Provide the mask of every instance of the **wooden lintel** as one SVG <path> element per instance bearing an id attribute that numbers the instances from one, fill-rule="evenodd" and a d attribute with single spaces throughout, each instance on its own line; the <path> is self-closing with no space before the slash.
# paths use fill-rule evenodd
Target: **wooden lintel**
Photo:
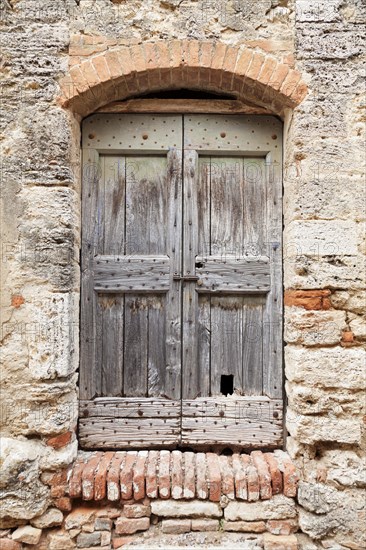
<path id="1" fill-rule="evenodd" d="M 132 100 L 118 101 L 107 104 L 99 108 L 96 112 L 105 113 L 197 113 L 204 114 L 208 113 L 225 114 L 256 114 L 273 115 L 273 112 L 264 108 L 237 100 L 226 99 L 222 100 L 208 99 L 130 99 Z"/>

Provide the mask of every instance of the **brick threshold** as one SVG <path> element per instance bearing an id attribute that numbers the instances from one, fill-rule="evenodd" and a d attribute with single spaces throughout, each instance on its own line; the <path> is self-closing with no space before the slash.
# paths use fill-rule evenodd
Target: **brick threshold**
<path id="1" fill-rule="evenodd" d="M 213 502 L 220 502 L 224 499 L 246 501 L 252 502 L 271 499 L 275 495 L 282 494 L 287 497 L 296 497 L 298 477 L 295 467 L 287 453 L 281 450 L 265 453 L 256 450 L 248 454 L 219 455 L 214 453 L 170 451 L 142 451 L 95 452 L 79 452 L 77 459 L 67 473 L 67 477 L 62 496 L 71 499 L 80 499 L 86 501 L 140 501 L 144 499 L 205 500 Z"/>

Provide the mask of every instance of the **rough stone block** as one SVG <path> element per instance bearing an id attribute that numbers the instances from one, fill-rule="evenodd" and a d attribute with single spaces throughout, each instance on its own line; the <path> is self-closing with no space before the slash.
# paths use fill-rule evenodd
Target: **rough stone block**
<path id="1" fill-rule="evenodd" d="M 263 537 L 264 546 L 264 550 L 298 550 L 299 547 L 297 539 L 295 535 L 284 536 L 274 535 L 269 533 L 265 533 Z"/>
<path id="2" fill-rule="evenodd" d="M 232 521 L 242 520 L 247 521 L 254 521 L 276 519 L 286 519 L 296 517 L 296 511 L 295 502 L 293 499 L 280 495 L 274 495 L 270 500 L 255 502 L 230 502 L 224 511 L 225 520 Z"/>
<path id="3" fill-rule="evenodd" d="M 151 506 L 147 505 L 139 504 L 132 504 L 130 505 L 124 505 L 123 509 L 123 513 L 126 518 L 134 518 L 149 517 L 151 514 Z"/>
<path id="4" fill-rule="evenodd" d="M 94 532 L 92 533 L 81 533 L 77 536 L 76 543 L 78 548 L 84 548 L 96 546 L 100 546 L 101 542 L 101 533 L 99 532 Z"/>
<path id="5" fill-rule="evenodd" d="M 288 408 L 287 415 L 286 425 L 291 436 L 299 440 L 304 444 L 313 445 L 320 442 L 334 442 L 355 445 L 360 445 L 361 441 L 361 420 L 350 418 L 340 419 L 336 417 L 327 417 L 323 416 L 309 417 L 301 415 Z"/>
<path id="6" fill-rule="evenodd" d="M 192 519 L 191 522 L 191 530 L 194 531 L 218 531 L 219 529 L 219 522 L 218 520 L 210 519 Z"/>
<path id="7" fill-rule="evenodd" d="M 354 221 L 336 220 L 325 221 L 321 220 L 307 221 L 300 221 L 296 220 L 288 224 L 285 241 L 285 253 L 286 259 L 290 259 L 295 256 L 311 256 L 315 257 L 338 256 L 353 256 L 357 255 L 357 225 Z"/>
<path id="8" fill-rule="evenodd" d="M 112 523 L 111 519 L 107 518 L 96 518 L 94 524 L 96 532 L 97 531 L 110 531 L 112 527 Z"/>
<path id="9" fill-rule="evenodd" d="M 309 346 L 325 346 L 340 343 L 343 330 L 347 327 L 346 322 L 346 312 L 342 311 L 314 311 L 310 312 L 293 308 L 287 311 L 285 318 L 285 339 L 287 343 Z"/>
<path id="10" fill-rule="evenodd" d="M 298 521 L 294 519 L 295 520 L 271 520 L 267 521 L 266 526 L 267 530 L 271 533 L 275 535 L 290 535 L 298 530 Z"/>
<path id="11" fill-rule="evenodd" d="M 223 526 L 224 531 L 233 532 L 259 533 L 265 532 L 266 526 L 264 521 L 224 521 Z"/>
<path id="12" fill-rule="evenodd" d="M 217 504 L 212 502 L 195 500 L 191 501 L 184 501 L 180 502 L 173 500 L 162 501 L 159 500 L 151 502 L 151 510 L 154 515 L 165 517 L 187 517 L 191 518 L 204 517 L 222 517 L 222 512 L 221 507 Z"/>
<path id="13" fill-rule="evenodd" d="M 63 515 L 61 511 L 56 508 L 49 508 L 45 513 L 38 517 L 31 520 L 31 524 L 35 527 L 40 529 L 53 527 L 61 524 L 63 520 Z"/>
<path id="14" fill-rule="evenodd" d="M 162 523 L 162 532 L 168 534 L 177 534 L 186 533 L 190 531 L 191 529 L 191 521 L 189 520 L 163 520 Z"/>
<path id="15" fill-rule="evenodd" d="M 133 534 L 139 531 L 143 531 L 148 529 L 150 525 L 150 518 L 140 518 L 132 519 L 119 517 L 116 522 L 116 528 L 115 530 L 117 534 Z"/>
<path id="16" fill-rule="evenodd" d="M 20 542 L 31 545 L 35 545 L 39 542 L 42 532 L 42 530 L 33 527 L 29 525 L 22 527 L 20 527 L 13 532 L 12 537 L 14 541 Z"/>
<path id="17" fill-rule="evenodd" d="M 311 387 L 338 388 L 358 389 L 359 390 L 364 388 L 365 381 L 364 374 L 364 367 L 366 355 L 365 350 L 359 348 L 345 349 L 341 347 L 337 347 L 326 349 L 309 349 L 287 346 L 285 352 L 285 359 L 286 378 L 292 382 L 302 382 Z"/>

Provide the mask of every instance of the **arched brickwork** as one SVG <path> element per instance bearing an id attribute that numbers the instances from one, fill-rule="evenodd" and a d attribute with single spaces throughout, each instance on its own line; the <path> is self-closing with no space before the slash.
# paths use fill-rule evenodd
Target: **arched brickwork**
<path id="1" fill-rule="evenodd" d="M 280 62 L 274 56 L 246 47 L 233 47 L 220 42 L 202 42 L 194 40 L 173 40 L 152 42 L 113 49 L 86 59 L 71 68 L 68 74 L 62 78 L 60 104 L 84 117 L 106 103 L 153 91 L 184 88 L 197 89 L 221 93 L 226 92 L 235 93 L 239 99 L 244 99 L 266 107 L 279 114 L 286 108 L 293 108 L 300 103 L 307 93 L 307 87 L 299 72 Z"/>

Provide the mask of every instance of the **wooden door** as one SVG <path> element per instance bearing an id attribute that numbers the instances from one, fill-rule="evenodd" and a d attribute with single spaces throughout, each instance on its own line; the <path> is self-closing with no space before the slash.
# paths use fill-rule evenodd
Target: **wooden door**
<path id="1" fill-rule="evenodd" d="M 281 290 L 281 123 L 272 117 L 187 115 L 183 117 L 109 114 L 90 116 L 83 124 L 83 218 L 80 391 L 81 403 L 80 436 L 82 446 L 90 448 L 148 447 L 186 445 L 233 444 L 249 447 L 280 445 L 282 436 Z"/>

